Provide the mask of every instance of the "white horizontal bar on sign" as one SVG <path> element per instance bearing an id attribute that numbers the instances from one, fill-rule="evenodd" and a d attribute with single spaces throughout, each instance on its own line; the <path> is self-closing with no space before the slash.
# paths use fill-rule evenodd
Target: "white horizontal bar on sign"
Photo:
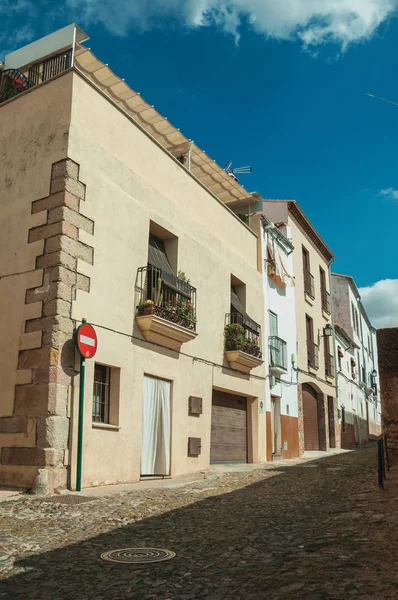
<path id="1" fill-rule="evenodd" d="M 80 335 L 80 342 L 89 346 L 95 347 L 95 339 L 88 337 L 84 335 Z"/>

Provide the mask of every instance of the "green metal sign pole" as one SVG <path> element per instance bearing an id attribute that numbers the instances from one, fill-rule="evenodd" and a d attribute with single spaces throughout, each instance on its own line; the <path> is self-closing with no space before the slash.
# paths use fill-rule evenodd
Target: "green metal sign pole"
<path id="1" fill-rule="evenodd" d="M 76 487 L 76 491 L 81 492 L 82 467 L 82 460 L 83 438 L 84 409 L 84 396 L 85 374 L 85 358 L 82 356 L 80 356 L 80 371 L 79 394 L 79 405 L 78 428 L 77 456 L 77 464 Z M 82 322 L 86 324 L 86 319 L 83 319 Z"/>

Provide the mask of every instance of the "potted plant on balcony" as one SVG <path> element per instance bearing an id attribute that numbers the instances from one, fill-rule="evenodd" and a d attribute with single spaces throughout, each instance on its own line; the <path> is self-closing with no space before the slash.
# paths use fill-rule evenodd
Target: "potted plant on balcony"
<path id="1" fill-rule="evenodd" d="M 241 350 L 244 348 L 246 341 L 245 336 L 245 332 L 243 324 L 232 324 L 226 325 L 225 330 L 225 350 L 228 351 Z"/>
<path id="2" fill-rule="evenodd" d="M 137 312 L 139 316 L 152 314 L 153 313 L 154 303 L 152 300 L 145 300 L 147 301 L 142 301 L 138 304 L 137 311 Z"/>
<path id="3" fill-rule="evenodd" d="M 256 340 L 252 339 L 253 340 L 247 340 L 242 349 L 242 350 L 248 354 L 250 354 L 259 358 L 261 354 L 261 350 Z"/>
<path id="4" fill-rule="evenodd" d="M 180 323 L 181 325 L 190 329 L 194 329 L 196 321 L 195 314 L 195 310 L 193 305 L 190 300 L 180 299 L 178 303 L 177 311 L 180 318 Z"/>
<path id="5" fill-rule="evenodd" d="M 245 373 L 250 373 L 251 369 L 256 367 L 262 364 L 260 347 L 255 340 L 246 339 L 247 331 L 243 325 L 239 323 L 227 324 L 225 330 L 225 355 L 228 362 L 232 369 Z"/>
<path id="6" fill-rule="evenodd" d="M 152 314 L 154 305 L 154 302 L 151 300 L 146 300 L 144 303 L 143 310 L 143 314 L 149 315 L 147 314 Z"/>

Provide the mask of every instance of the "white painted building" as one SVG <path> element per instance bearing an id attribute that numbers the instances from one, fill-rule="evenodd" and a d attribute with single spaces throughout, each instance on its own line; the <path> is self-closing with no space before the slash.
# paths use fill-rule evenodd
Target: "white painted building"
<path id="1" fill-rule="evenodd" d="M 265 393 L 267 416 L 267 461 L 276 458 L 291 458 L 299 455 L 298 426 L 298 405 L 296 359 L 296 329 L 295 284 L 293 270 L 293 248 L 290 228 L 285 224 L 277 226 L 263 215 L 261 221 L 263 269 L 264 304 L 264 342 L 265 352 L 268 352 L 268 374 L 266 380 Z"/>
<path id="2" fill-rule="evenodd" d="M 381 409 L 380 400 L 376 330 L 371 324 L 361 301 L 360 295 L 352 277 L 338 274 L 332 274 L 332 292 L 335 323 L 336 364 L 338 405 L 341 429 L 341 447 L 351 447 L 381 433 Z"/>

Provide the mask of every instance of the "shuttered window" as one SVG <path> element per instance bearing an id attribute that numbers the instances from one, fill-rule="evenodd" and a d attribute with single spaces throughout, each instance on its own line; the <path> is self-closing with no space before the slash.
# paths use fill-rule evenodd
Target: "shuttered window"
<path id="1" fill-rule="evenodd" d="M 174 272 L 167 257 L 167 256 L 163 240 L 158 238 L 152 234 L 149 235 L 148 256 L 148 264 L 152 266 L 160 269 L 168 273 L 173 274 Z"/>
<path id="2" fill-rule="evenodd" d="M 259 333 L 259 325 L 251 319 L 247 313 L 246 314 L 245 308 L 239 298 L 233 286 L 231 286 L 231 313 L 237 313 L 243 316 L 243 324 L 254 332 Z"/>

